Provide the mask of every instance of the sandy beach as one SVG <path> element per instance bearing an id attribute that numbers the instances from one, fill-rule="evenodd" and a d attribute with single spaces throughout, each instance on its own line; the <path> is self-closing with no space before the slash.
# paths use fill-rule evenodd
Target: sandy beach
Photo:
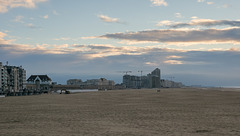
<path id="1" fill-rule="evenodd" d="M 174 89 L 171 88 L 167 89 L 162 89 L 158 93 L 157 89 L 125 90 L 118 90 L 78 93 L 65 95 L 55 94 L 47 94 L 31 96 L 8 97 L 0 98 L 0 136 L 70 136 L 87 135 L 91 136 L 98 135 L 117 136 L 115 135 L 136 136 L 158 136 L 160 135 L 179 136 L 235 136 L 240 135 L 240 93 L 239 89 L 225 89 L 221 88 L 217 89 L 191 88 Z"/>

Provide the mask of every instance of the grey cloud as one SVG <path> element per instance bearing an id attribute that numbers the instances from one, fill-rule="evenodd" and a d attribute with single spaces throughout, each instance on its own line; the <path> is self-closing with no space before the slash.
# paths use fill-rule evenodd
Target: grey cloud
<path id="1" fill-rule="evenodd" d="M 171 25 L 170 26 L 170 27 L 175 28 L 187 27 L 196 26 L 204 26 L 208 27 L 213 26 L 226 26 L 224 25 L 229 26 L 236 27 L 240 27 L 240 21 L 236 21 L 224 20 L 213 20 L 207 21 L 207 20 L 205 21 L 194 21 L 190 23 L 179 23 Z"/>
<path id="2" fill-rule="evenodd" d="M 112 49 L 114 47 L 101 46 L 89 45 L 86 47 L 93 49 L 103 50 L 108 49 Z"/>
<path id="3" fill-rule="evenodd" d="M 87 48 L 94 49 L 103 50 L 108 49 L 112 49 L 113 47 L 106 46 L 102 45 L 74 45 L 74 47 L 81 48 Z"/>
<path id="4" fill-rule="evenodd" d="M 99 37 L 105 38 L 108 38 L 124 40 L 137 41 L 161 42 L 209 42 L 213 41 L 222 42 L 240 42 L 240 28 L 233 28 L 229 29 L 216 29 L 196 30 L 156 30 L 142 31 L 130 33 L 121 33 L 107 34 Z"/>
<path id="5" fill-rule="evenodd" d="M 115 71 L 130 70 L 134 72 L 133 74 L 138 75 L 137 70 L 144 70 L 144 75 L 148 74 L 152 70 L 157 67 L 161 68 L 163 77 L 169 75 L 176 76 L 174 80 L 183 82 L 185 84 L 189 85 L 193 84 L 212 85 L 239 85 L 240 77 L 235 73 L 240 73 L 240 65 L 239 61 L 240 55 L 240 51 L 186 51 L 184 52 L 171 49 L 151 48 L 149 49 L 143 48 L 137 52 L 146 52 L 138 55 L 129 55 L 123 54 L 89 59 L 84 57 L 85 54 L 80 52 L 65 54 L 40 54 L 35 52 L 19 55 L 21 56 L 11 55 L 10 50 L 1 49 L 9 45 L 0 45 L 0 62 L 4 62 L 8 61 L 14 65 L 22 65 L 27 71 L 28 75 L 37 73 L 48 74 L 54 74 L 59 77 L 54 80 L 57 81 L 65 81 L 70 78 L 68 75 L 74 75 L 81 79 L 85 74 L 87 78 L 91 78 L 91 74 L 93 74 L 97 77 L 107 77 L 116 81 L 122 82 L 122 74 Z M 184 62 L 180 65 L 174 65 L 164 62 L 169 59 Z M 158 65 L 147 65 L 146 62 L 157 64 Z M 175 58 L 170 56 L 182 56 Z"/>

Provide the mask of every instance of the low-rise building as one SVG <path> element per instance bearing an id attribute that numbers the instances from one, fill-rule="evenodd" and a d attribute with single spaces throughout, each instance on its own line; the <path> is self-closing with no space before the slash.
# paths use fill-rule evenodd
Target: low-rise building
<path id="1" fill-rule="evenodd" d="M 67 85 L 82 85 L 83 83 L 81 79 L 71 79 L 67 80 Z"/>
<path id="2" fill-rule="evenodd" d="M 116 83 L 112 80 L 108 80 L 104 78 L 99 78 L 101 79 L 91 79 L 84 82 L 83 83 L 81 79 L 71 79 L 67 80 L 67 85 L 73 85 L 88 86 L 114 86 L 115 84 Z"/>
<path id="3" fill-rule="evenodd" d="M 46 75 L 31 75 L 27 80 L 27 89 L 31 90 L 42 91 L 50 91 L 50 88 L 52 84 L 52 82 L 51 78 L 50 78 Z"/>
<path id="4" fill-rule="evenodd" d="M 185 86 L 180 82 L 176 82 L 169 80 L 161 80 L 161 84 L 163 88 L 180 88 Z"/>

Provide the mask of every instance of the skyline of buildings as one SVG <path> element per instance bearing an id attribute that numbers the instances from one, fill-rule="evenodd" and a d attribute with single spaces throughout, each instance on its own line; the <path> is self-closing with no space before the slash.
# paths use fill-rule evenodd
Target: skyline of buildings
<path id="1" fill-rule="evenodd" d="M 175 82 L 171 80 L 169 80 L 161 79 L 161 70 L 158 68 L 157 68 L 150 73 L 146 75 L 148 76 L 143 75 L 139 76 L 125 74 L 123 77 L 123 86 L 124 84 L 126 88 L 177 88 L 185 86 L 180 82 Z"/>
<path id="2" fill-rule="evenodd" d="M 52 82 L 52 79 L 47 75 L 31 75 L 26 81 L 26 70 L 22 68 L 22 66 L 16 67 L 18 66 L 9 66 L 8 64 L 4 65 L 0 61 L 0 70 L 1 68 L 0 77 L 0 93 L 16 93 L 23 92 L 26 88 L 27 90 L 42 91 L 49 91 L 53 86 L 58 84 L 56 82 Z M 99 88 L 100 87 L 106 87 L 115 88 L 112 86 L 124 86 L 119 88 L 151 88 L 172 87 L 180 87 L 184 86 L 180 83 L 177 84 L 176 82 L 161 79 L 161 69 L 157 68 L 154 70 L 146 76 L 140 76 L 128 75 L 127 73 L 123 76 L 123 80 L 121 84 L 114 85 L 116 83 L 112 80 L 108 80 L 105 78 L 93 79 L 89 79 L 83 82 L 81 79 L 71 79 L 67 80 L 66 85 L 81 86 L 90 86 Z"/>
<path id="3" fill-rule="evenodd" d="M 146 75 L 148 76 L 138 76 L 125 74 L 123 77 L 123 85 L 125 85 L 127 89 L 128 88 L 160 88 L 161 86 L 161 70 L 158 68 L 157 68 L 150 73 Z"/>
<path id="4" fill-rule="evenodd" d="M 98 79 L 89 79 L 84 82 L 80 79 L 71 79 L 67 80 L 67 85 L 81 85 L 79 86 L 83 85 L 82 86 L 86 85 L 101 86 L 109 86 L 107 85 L 111 86 L 114 86 L 115 84 L 116 83 L 112 80 L 108 80 L 105 78 L 102 78 Z"/>

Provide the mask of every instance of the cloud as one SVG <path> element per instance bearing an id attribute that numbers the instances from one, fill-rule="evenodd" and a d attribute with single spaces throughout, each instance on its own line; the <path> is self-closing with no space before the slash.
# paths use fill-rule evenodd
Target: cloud
<path id="1" fill-rule="evenodd" d="M 208 1 L 205 2 L 205 0 L 196 0 L 200 3 L 203 3 L 204 2 L 208 5 L 212 5 L 216 3 Z"/>
<path id="2" fill-rule="evenodd" d="M 13 21 L 15 22 L 24 23 L 22 20 L 24 17 L 25 16 L 19 16 L 21 15 L 17 16 L 16 17 Z"/>
<path id="3" fill-rule="evenodd" d="M 45 19 L 48 19 L 49 17 L 50 16 L 46 15 L 42 17 Z"/>
<path id="4" fill-rule="evenodd" d="M 2 39 L 6 36 L 6 33 L 0 32 L 0 44 L 6 44 L 7 43 L 6 40 Z"/>
<path id="5" fill-rule="evenodd" d="M 182 56 L 178 56 L 172 55 L 174 56 L 169 56 L 165 57 L 168 59 L 177 59 L 184 58 Z"/>
<path id="6" fill-rule="evenodd" d="M 117 18 L 112 18 L 108 16 L 104 15 L 98 15 L 99 18 L 103 21 L 109 23 L 120 23 L 119 19 Z"/>
<path id="7" fill-rule="evenodd" d="M 206 0 L 196 0 L 199 2 L 204 2 Z"/>
<path id="8" fill-rule="evenodd" d="M 53 15 L 59 15 L 59 13 L 55 10 L 53 10 L 52 14 L 53 12 Z"/>
<path id="9" fill-rule="evenodd" d="M 232 6 L 229 4 L 225 4 L 219 8 L 228 8 Z"/>
<path id="10" fill-rule="evenodd" d="M 208 5 L 210 5 L 214 4 L 214 2 L 207 2 Z"/>
<path id="11" fill-rule="evenodd" d="M 0 13 L 4 13 L 9 12 L 7 11 L 11 8 L 23 7 L 28 8 L 35 8 L 37 3 L 44 2 L 48 1 L 46 0 L 0 0 Z"/>
<path id="12" fill-rule="evenodd" d="M 167 2 L 164 1 L 166 0 L 149 0 L 151 1 L 153 6 L 168 6 Z"/>
<path id="13" fill-rule="evenodd" d="M 197 16 L 193 16 L 190 18 L 194 19 L 198 19 L 198 17 Z"/>
<path id="14" fill-rule="evenodd" d="M 7 40 L 3 38 L 8 36 L 6 35 L 8 34 L 1 32 L 0 33 L 0 44 L 10 44 L 13 40 L 14 42 L 14 39 L 10 40 Z"/>
<path id="15" fill-rule="evenodd" d="M 189 23 L 177 23 L 173 24 L 173 23 L 169 25 L 170 27 L 175 28 L 185 27 L 198 26 L 203 26 L 207 27 L 214 26 L 227 26 L 236 27 L 240 27 L 240 21 L 228 20 L 219 20 L 203 19 L 195 19 L 193 20 Z"/>
<path id="16" fill-rule="evenodd" d="M 179 18 L 183 18 L 184 17 L 180 14 L 182 13 L 175 13 L 175 17 Z"/>
<path id="17" fill-rule="evenodd" d="M 199 43 L 197 42 L 203 43 L 205 42 L 206 44 L 214 42 L 217 43 L 234 43 L 239 44 L 240 42 L 240 38 L 239 40 L 240 34 L 240 28 L 231 28 L 227 29 L 216 29 L 196 30 L 174 30 L 170 29 L 164 30 L 152 30 L 135 32 L 125 33 L 119 33 L 107 34 L 99 37 L 114 39 L 126 40 L 133 41 L 146 41 L 150 42 L 169 43 Z"/>
<path id="18" fill-rule="evenodd" d="M 183 64 L 183 62 L 182 61 L 174 60 L 167 60 L 163 62 L 167 64 L 178 65 Z"/>
<path id="19" fill-rule="evenodd" d="M 57 38 L 53 40 L 60 41 L 64 41 L 71 40 L 71 38 L 67 37 L 60 37 L 62 38 Z"/>
<path id="20" fill-rule="evenodd" d="M 28 26 L 26 27 L 33 29 L 34 29 L 41 28 L 31 23 L 29 23 L 25 25 Z"/>
<path id="21" fill-rule="evenodd" d="M 164 20 L 159 22 L 155 25 L 158 26 L 170 26 L 176 24 L 176 22 L 167 20 Z"/>
<path id="22" fill-rule="evenodd" d="M 158 66 L 158 64 L 153 62 L 145 62 L 146 65 L 153 66 Z"/>
<path id="23" fill-rule="evenodd" d="M 70 45 L 66 44 L 60 45 L 51 45 L 47 44 L 37 45 L 17 44 L 11 44 L 7 42 L 4 40 L 6 42 L 2 42 L 1 38 L 2 39 L 0 36 L 0 50 L 4 50 L 16 55 L 33 54 L 78 54 L 90 59 L 109 56 L 121 55 L 125 54 L 126 55 L 138 55 L 142 53 L 143 47 L 142 48 L 134 47 L 116 47 L 111 45 L 103 44 L 82 45 Z M 5 34 L 0 33 L 4 38 Z M 148 48 L 143 48 L 145 49 L 147 49 Z"/>
<path id="24" fill-rule="evenodd" d="M 108 75 L 112 78 L 115 73 L 111 73 L 114 71 L 121 70 L 127 70 L 136 71 L 140 69 L 140 68 L 146 70 L 145 75 L 157 67 L 161 68 L 163 76 L 170 74 L 175 76 L 175 79 L 188 84 L 206 84 L 217 85 L 236 84 L 240 79 L 236 73 L 240 73 L 240 63 L 238 63 L 240 56 L 240 47 L 231 48 L 227 50 L 196 51 L 192 50 L 180 50 L 165 48 L 161 48 L 161 46 L 147 46 L 143 47 L 135 46 L 125 46 L 121 47 L 105 44 L 96 44 L 84 45 L 78 44 L 68 45 L 70 44 L 52 45 L 48 44 L 34 45 L 3 43 L 1 41 L 0 46 L 1 61 L 4 62 L 7 60 L 13 64 L 22 65 L 26 69 L 28 74 L 43 72 L 41 73 L 58 73 L 62 76 L 63 80 L 67 80 L 69 76 L 65 77 L 71 73 L 82 78 L 83 74 L 89 73 L 88 77 L 94 73 L 99 76 L 99 71 L 101 71 L 102 76 L 106 77 Z M 0 35 L 0 39 L 6 41 L 4 38 L 8 35 L 1 32 Z M 115 80 L 119 79 L 120 83 L 123 76 L 119 74 Z M 221 83 L 217 82 L 221 81 Z"/>

